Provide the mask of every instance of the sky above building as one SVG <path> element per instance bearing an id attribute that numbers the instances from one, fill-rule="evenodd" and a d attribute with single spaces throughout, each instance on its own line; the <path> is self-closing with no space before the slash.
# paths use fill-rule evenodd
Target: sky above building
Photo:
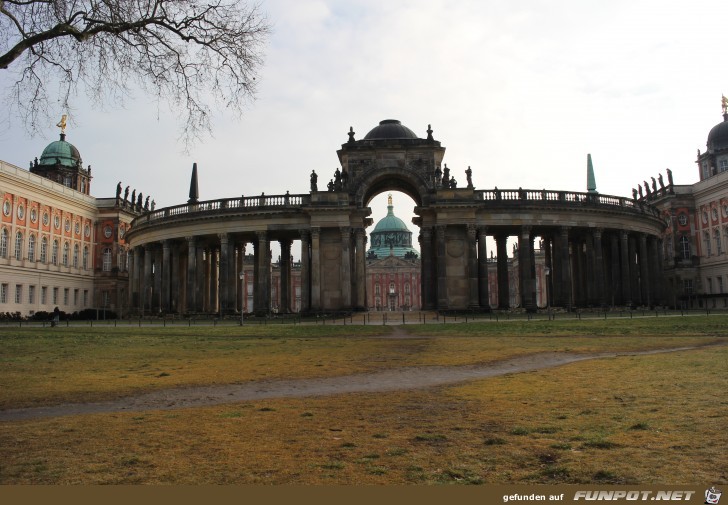
<path id="1" fill-rule="evenodd" d="M 721 120 L 720 94 L 728 94 L 728 67 L 725 63 L 725 0 L 670 2 L 648 0 L 472 1 L 432 0 L 264 0 L 261 6 L 274 27 L 258 79 L 258 96 L 240 119 L 221 113 L 214 118 L 214 132 L 184 153 L 177 112 L 141 93 L 127 99 L 124 107 L 93 108 L 80 91 L 69 119 L 66 138 L 80 150 L 84 164 L 93 166 L 92 194 L 98 197 L 113 196 L 117 182 L 152 196 L 158 208 L 187 202 L 192 162 L 198 162 L 200 199 L 309 192 L 309 172 L 315 169 L 324 185 L 339 165 L 336 151 L 347 139 L 350 125 L 359 140 L 383 119 L 397 119 L 424 139 L 429 124 L 446 151 L 444 160 L 462 186 L 469 165 L 476 188 L 518 188 L 586 191 L 586 155 L 591 153 L 599 193 L 631 197 L 632 187 L 671 168 L 676 185 L 697 181 L 696 150 L 704 150 L 708 131 Z M 17 117 L 0 117 L 0 159 L 25 168 L 60 133 L 51 120 L 40 136 L 30 137 Z M 395 193 L 395 213 L 410 225 L 413 201 Z M 385 192 L 372 202 L 374 222 L 386 215 Z M 0 71 L 0 85 L 6 90 L 9 76 Z"/>

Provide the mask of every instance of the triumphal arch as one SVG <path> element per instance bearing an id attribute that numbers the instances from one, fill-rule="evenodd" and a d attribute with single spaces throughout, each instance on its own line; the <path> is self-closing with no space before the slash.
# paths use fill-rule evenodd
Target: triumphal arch
<path id="1" fill-rule="evenodd" d="M 301 241 L 301 311 L 314 313 L 338 311 L 366 310 L 366 228 L 372 224 L 368 205 L 373 197 L 385 191 L 402 191 L 416 202 L 414 223 L 420 227 L 422 307 L 430 310 L 509 309 L 507 240 L 516 239 L 521 308 L 536 310 L 536 287 L 534 241 L 538 238 L 545 253 L 550 304 L 555 307 L 656 305 L 663 303 L 660 238 L 664 225 L 656 209 L 634 198 L 602 195 L 592 190 L 584 192 L 538 189 L 478 189 L 474 185 L 470 168 L 454 175 L 443 161 L 445 150 L 429 126 L 423 139 L 396 120 L 383 120 L 359 141 L 351 127 L 346 141 L 337 152 L 341 165 L 329 181 L 320 181 L 316 171 L 310 173 L 310 193 L 234 197 L 211 201 L 199 201 L 194 168 L 188 203 L 150 211 L 135 219 L 127 236 L 133 252 L 130 268 L 130 306 L 143 312 L 210 313 L 232 314 L 239 310 L 241 290 L 237 280 L 246 253 L 253 251 L 255 265 L 254 312 L 267 314 L 271 307 L 271 242 L 281 244 L 281 312 L 289 311 L 292 242 Z M 488 254 L 496 251 L 497 285 L 488 286 Z M 489 306 L 490 289 L 497 289 L 498 307 Z"/>

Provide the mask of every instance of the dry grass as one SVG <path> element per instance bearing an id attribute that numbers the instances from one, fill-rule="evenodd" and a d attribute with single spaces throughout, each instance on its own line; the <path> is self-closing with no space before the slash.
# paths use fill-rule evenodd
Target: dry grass
<path id="1" fill-rule="evenodd" d="M 645 356 L 629 356 L 576 363 L 558 368 L 476 381 L 456 386 L 395 393 L 355 394 L 303 399 L 280 399 L 192 409 L 103 414 L 3 423 L 0 432 L 0 484 L 189 483 L 321 484 L 532 483 L 673 484 L 702 482 L 719 483 L 728 481 L 725 420 L 728 415 L 728 348 L 720 347 Z M 498 325 L 454 325 L 422 338 L 371 338 L 382 329 L 353 330 L 344 338 L 309 330 L 307 334 L 233 334 L 231 330 L 156 330 L 150 333 L 0 332 L 0 397 L 3 405 L 53 403 L 63 399 L 103 398 L 174 384 L 226 383 L 265 377 L 302 377 L 332 375 L 397 366 L 485 362 L 515 354 L 561 350 L 584 352 L 681 346 L 718 340 L 728 331 L 725 318 L 676 318 L 669 325 L 660 318 L 653 327 L 638 321 L 642 338 L 611 322 L 545 326 L 549 337 L 538 337 L 543 327 L 509 325 L 511 337 Z M 428 327 L 406 327 L 417 333 L 430 331 Z"/>
<path id="2" fill-rule="evenodd" d="M 425 391 L 303 399 L 283 399 L 188 410 L 83 416 L 4 424 L 0 439 L 0 483 L 145 483 L 386 484 L 409 483 L 591 483 L 618 484 L 725 482 L 728 459 L 724 451 L 728 441 L 723 422 L 728 412 L 726 367 L 728 350 L 721 348 L 637 357 L 625 357 L 578 363 L 552 370 L 482 380 L 459 386 Z"/>

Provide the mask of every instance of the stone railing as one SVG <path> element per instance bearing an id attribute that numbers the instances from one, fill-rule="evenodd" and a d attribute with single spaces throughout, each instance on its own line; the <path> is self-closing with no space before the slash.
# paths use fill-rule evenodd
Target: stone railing
<path id="1" fill-rule="evenodd" d="M 148 212 L 133 220 L 131 229 L 181 216 L 190 215 L 201 216 L 199 215 L 252 210 L 297 208 L 310 203 L 310 195 L 306 194 L 300 195 L 264 195 L 249 197 L 243 197 L 214 200 L 191 203 L 168 207 Z"/>
<path id="2" fill-rule="evenodd" d="M 483 200 L 487 202 L 501 202 L 505 203 L 526 202 L 532 203 L 541 202 L 562 202 L 572 204 L 595 205 L 616 208 L 620 208 L 639 213 L 659 217 L 659 212 L 652 206 L 640 201 L 636 202 L 629 198 L 593 193 L 562 191 L 522 189 L 511 189 L 475 190 L 475 200 Z"/>

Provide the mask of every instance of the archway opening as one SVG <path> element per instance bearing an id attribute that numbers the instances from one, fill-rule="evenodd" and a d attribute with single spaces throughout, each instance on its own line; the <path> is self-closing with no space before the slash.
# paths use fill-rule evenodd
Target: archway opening
<path id="1" fill-rule="evenodd" d="M 368 203 L 371 210 L 372 225 L 367 228 L 366 275 L 367 309 L 371 311 L 413 311 L 420 310 L 422 306 L 421 266 L 420 262 L 419 227 L 413 223 L 417 202 L 408 194 L 398 191 L 386 191 L 372 196 Z"/>

